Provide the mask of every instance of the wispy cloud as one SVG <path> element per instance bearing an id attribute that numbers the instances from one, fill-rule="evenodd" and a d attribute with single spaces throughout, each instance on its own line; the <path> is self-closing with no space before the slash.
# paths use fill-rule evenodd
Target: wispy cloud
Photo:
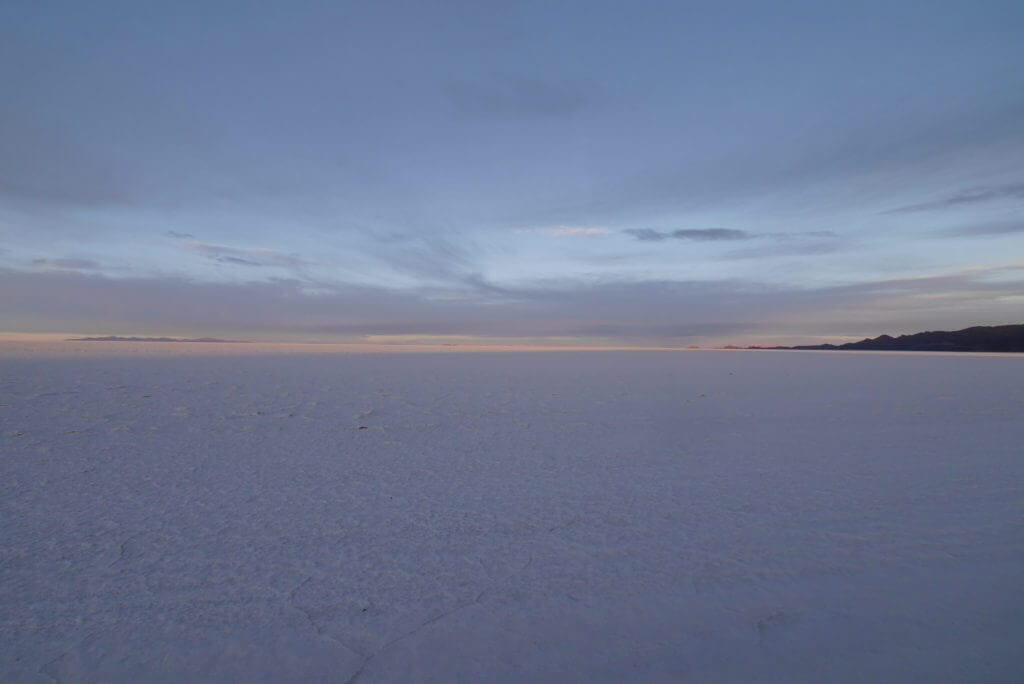
<path id="1" fill-rule="evenodd" d="M 101 267 L 99 263 L 93 260 L 85 259 L 63 258 L 53 259 L 39 258 L 32 261 L 34 266 L 47 269 L 72 270 L 76 271 L 85 270 L 96 270 Z"/>
<path id="2" fill-rule="evenodd" d="M 632 236 L 637 240 L 654 242 L 672 239 L 705 242 L 748 240 L 757 237 L 743 230 L 720 228 L 698 229 L 683 229 L 671 231 L 661 231 L 645 228 L 639 229 L 629 229 L 622 231 Z"/>
<path id="3" fill-rule="evenodd" d="M 442 283 L 456 284 L 465 282 L 476 270 L 470 253 L 474 248 L 474 241 L 458 235 L 442 236 L 441 235 L 398 232 L 373 236 L 373 241 L 366 250 L 379 264 L 397 272 L 434 284 Z"/>
<path id="4" fill-rule="evenodd" d="M 941 234 L 948 237 L 996 237 L 1024 233 L 1024 222 L 993 222 L 991 223 L 978 224 L 950 229 Z"/>
<path id="5" fill-rule="evenodd" d="M 851 240 L 842 238 L 832 231 L 810 231 L 806 232 L 784 232 L 763 234 L 758 236 L 761 240 L 749 243 L 742 248 L 731 251 L 722 256 L 729 259 L 753 259 L 771 257 L 800 256 L 810 256 L 828 254 L 850 249 L 855 243 Z"/>
<path id="6" fill-rule="evenodd" d="M 165 232 L 165 236 L 173 239 L 186 240 L 193 240 L 197 237 L 191 233 L 170 230 Z"/>
<path id="7" fill-rule="evenodd" d="M 719 228 L 709 229 L 692 229 L 669 231 L 645 229 L 628 229 L 623 232 L 642 242 L 661 242 L 669 240 L 677 240 L 703 242 L 742 242 L 750 245 L 727 253 L 722 256 L 729 259 L 739 259 L 777 256 L 824 254 L 840 250 L 845 244 L 834 232 L 825 230 L 796 232 L 751 233 L 743 230 Z"/>
<path id="8" fill-rule="evenodd" d="M 1001 200 L 1007 200 L 1024 199 L 1024 183 L 1007 184 L 972 188 L 932 201 L 909 205 L 888 210 L 881 213 L 890 214 L 908 213 L 939 210 Z"/>
<path id="9" fill-rule="evenodd" d="M 219 263 L 256 267 L 296 267 L 308 265 L 312 263 L 296 255 L 284 253 L 273 249 L 236 247 L 220 244 L 189 241 L 180 243 L 182 247 L 187 250 L 201 255 Z"/>

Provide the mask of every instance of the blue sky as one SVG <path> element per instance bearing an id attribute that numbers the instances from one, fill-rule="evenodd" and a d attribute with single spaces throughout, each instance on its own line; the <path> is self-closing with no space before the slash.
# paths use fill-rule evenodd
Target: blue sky
<path id="1" fill-rule="evenodd" d="M 246 336 L 253 339 L 472 339 L 643 344 L 769 343 L 839 338 L 1024 321 L 1024 3 L 936 2 L 621 3 L 9 2 L 0 7 L 0 329 L 5 331 Z"/>

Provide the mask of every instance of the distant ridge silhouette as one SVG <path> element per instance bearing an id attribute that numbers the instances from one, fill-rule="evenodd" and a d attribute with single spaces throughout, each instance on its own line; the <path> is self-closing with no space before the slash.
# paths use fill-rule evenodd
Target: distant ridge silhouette
<path id="1" fill-rule="evenodd" d="M 874 338 L 838 345 L 827 344 L 815 345 L 805 345 L 782 348 L 801 350 L 868 350 L 893 351 L 993 352 L 1024 352 L 1024 324 L 996 326 L 977 326 L 955 331 L 931 331 L 895 337 L 884 335 Z"/>

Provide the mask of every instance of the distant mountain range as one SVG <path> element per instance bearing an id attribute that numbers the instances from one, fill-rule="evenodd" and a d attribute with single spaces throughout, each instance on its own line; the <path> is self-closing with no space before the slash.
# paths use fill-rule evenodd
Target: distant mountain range
<path id="1" fill-rule="evenodd" d="M 246 341 L 214 338 L 209 337 L 188 339 L 164 337 L 135 337 L 105 336 L 103 337 L 90 337 L 70 338 L 66 341 L 87 341 L 110 342 L 172 342 L 195 343 L 238 343 Z"/>
<path id="2" fill-rule="evenodd" d="M 810 350 L 868 350 L 891 351 L 933 351 L 956 352 L 1024 352 L 1024 324 L 997 326 L 977 326 L 955 331 L 932 331 L 894 337 L 887 335 L 839 345 L 827 344 L 781 347 L 785 349 Z"/>

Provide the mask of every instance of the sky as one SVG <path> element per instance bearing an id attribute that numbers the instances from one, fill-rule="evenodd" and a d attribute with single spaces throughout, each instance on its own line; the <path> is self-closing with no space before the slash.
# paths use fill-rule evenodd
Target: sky
<path id="1" fill-rule="evenodd" d="M 635 345 L 786 344 L 1024 322 L 1024 4 L 1018 0 L 843 2 L 301 2 L 75 2 L 8 0 L 0 10 L 0 332 L 212 336 L 281 341 L 474 341 Z"/>

